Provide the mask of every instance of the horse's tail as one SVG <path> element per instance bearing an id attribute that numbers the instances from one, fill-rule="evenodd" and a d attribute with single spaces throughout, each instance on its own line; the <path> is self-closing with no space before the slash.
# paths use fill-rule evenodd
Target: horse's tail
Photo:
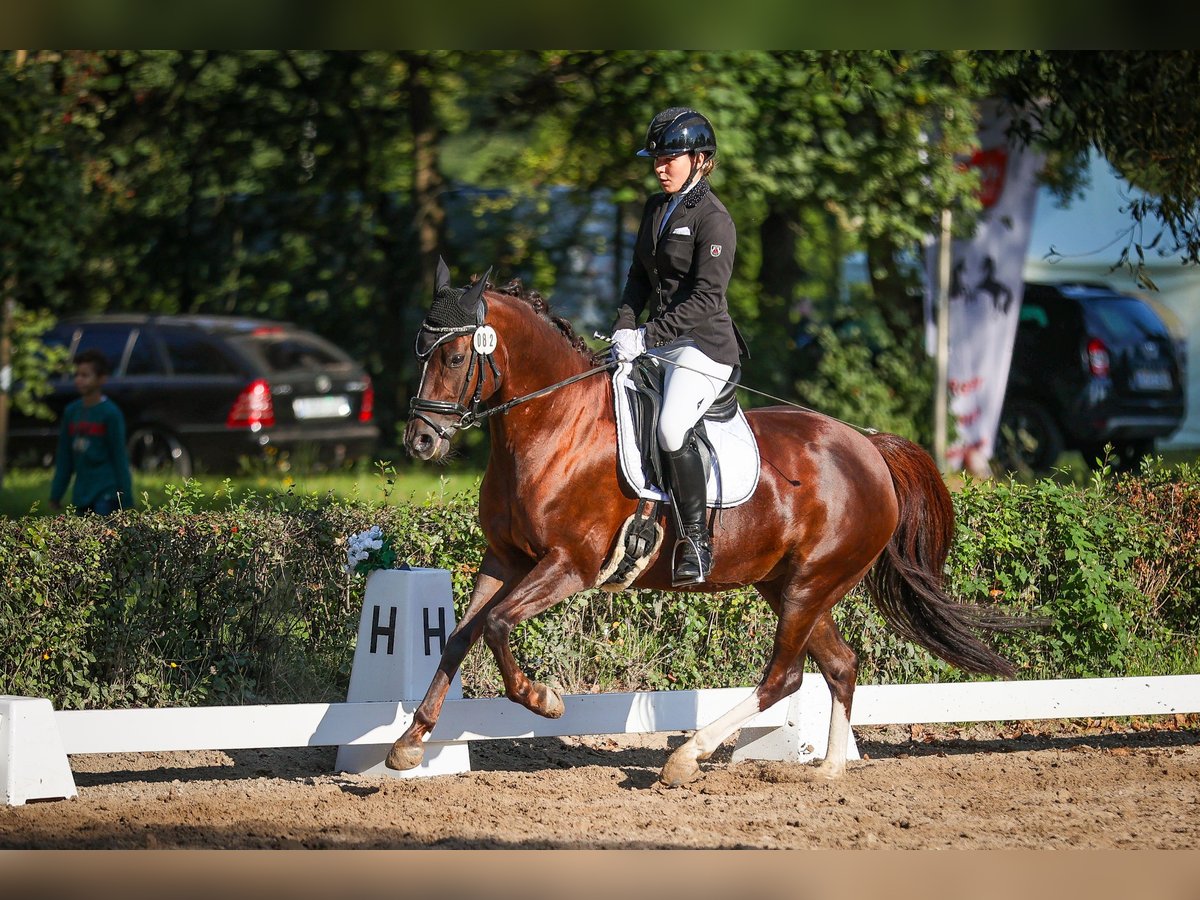
<path id="1" fill-rule="evenodd" d="M 1035 623 L 955 601 L 943 591 L 943 569 L 955 531 L 953 501 L 933 460 L 922 448 L 904 438 L 892 434 L 880 433 L 868 436 L 890 469 L 899 507 L 899 523 L 889 543 L 863 581 L 880 612 L 895 631 L 965 671 L 1010 676 L 1015 673 L 1014 665 L 987 646 L 974 633 L 974 629 L 1007 630 L 1028 626 Z"/>

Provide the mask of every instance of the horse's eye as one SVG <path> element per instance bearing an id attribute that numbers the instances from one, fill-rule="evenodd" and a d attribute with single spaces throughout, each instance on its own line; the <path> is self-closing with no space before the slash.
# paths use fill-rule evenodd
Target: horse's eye
<path id="1" fill-rule="evenodd" d="M 466 359 L 465 354 L 460 353 L 456 353 L 449 359 L 449 367 L 454 368 L 462 366 Z"/>

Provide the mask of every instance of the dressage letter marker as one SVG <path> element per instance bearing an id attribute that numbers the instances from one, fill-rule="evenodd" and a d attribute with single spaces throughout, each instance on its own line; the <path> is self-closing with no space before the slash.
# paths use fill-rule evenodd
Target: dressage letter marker
<path id="1" fill-rule="evenodd" d="M 420 701 L 432 679 L 454 622 L 450 573 L 445 569 L 416 568 L 373 571 L 368 577 L 347 697 L 348 702 L 383 701 Z M 446 743 L 428 742 L 424 762 L 416 768 L 402 773 L 387 768 L 382 764 L 392 744 L 340 745 L 335 768 L 340 771 L 404 777 L 458 773 L 470 770 L 468 745 L 464 742 Z M 462 699 L 461 680 L 456 674 L 447 696 L 452 699 Z"/>

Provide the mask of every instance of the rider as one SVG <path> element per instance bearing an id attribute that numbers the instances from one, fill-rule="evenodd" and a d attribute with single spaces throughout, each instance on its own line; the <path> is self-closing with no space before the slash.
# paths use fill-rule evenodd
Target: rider
<path id="1" fill-rule="evenodd" d="M 639 229 L 634 255 L 613 328 L 614 355 L 625 362 L 647 352 L 665 362 L 663 405 L 657 435 L 666 463 L 667 488 L 676 512 L 680 535 L 676 548 L 672 583 L 677 586 L 704 582 L 711 569 L 711 539 L 706 516 L 706 473 L 693 429 L 729 379 L 747 348 L 728 311 L 726 292 L 730 280 L 736 245 L 735 225 L 725 207 L 711 191 L 707 177 L 714 167 L 717 148 L 715 133 L 709 121 L 693 108 L 673 107 L 659 113 L 651 120 L 639 156 L 650 158 L 663 191 L 647 200 Z M 648 306 L 648 319 L 639 328 L 638 319 Z"/>

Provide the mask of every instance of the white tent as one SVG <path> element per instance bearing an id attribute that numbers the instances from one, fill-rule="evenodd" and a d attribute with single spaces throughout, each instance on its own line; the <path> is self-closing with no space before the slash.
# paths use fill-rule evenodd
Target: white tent
<path id="1" fill-rule="evenodd" d="M 1160 441 L 1160 447 L 1181 448 L 1200 447 L 1200 267 L 1181 265 L 1178 255 L 1160 255 L 1158 250 L 1146 251 L 1146 269 L 1159 291 L 1142 290 L 1126 267 L 1113 268 L 1134 227 L 1134 219 L 1123 209 L 1137 193 L 1102 157 L 1094 156 L 1090 166 L 1090 186 L 1066 207 L 1059 207 L 1053 195 L 1043 187 L 1039 193 L 1025 269 L 1025 280 L 1041 282 L 1083 281 L 1104 283 L 1117 290 L 1139 296 L 1154 304 L 1177 336 L 1186 343 L 1188 360 L 1187 415 L 1181 428 L 1168 441 Z M 1161 228 L 1158 220 L 1142 224 L 1138 243 L 1149 244 Z"/>

